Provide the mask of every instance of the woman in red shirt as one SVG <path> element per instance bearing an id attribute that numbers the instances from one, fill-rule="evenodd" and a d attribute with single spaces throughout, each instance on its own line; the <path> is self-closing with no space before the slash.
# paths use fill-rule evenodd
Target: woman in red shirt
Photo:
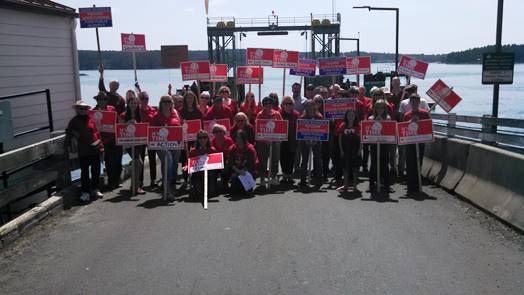
<path id="1" fill-rule="evenodd" d="M 205 130 L 200 130 L 197 135 L 197 140 L 194 148 L 192 148 L 189 154 L 190 158 L 207 154 L 215 153 L 216 151 L 211 145 L 208 134 Z M 204 192 L 204 171 L 199 171 L 201 172 L 196 172 L 191 175 L 191 183 L 194 189 L 190 192 L 194 192 L 196 196 L 203 196 Z M 208 192 L 211 196 L 215 193 L 217 173 L 216 170 L 208 171 Z"/>
<path id="2" fill-rule="evenodd" d="M 301 176 L 300 186 L 307 186 L 307 182 L 308 166 L 310 151 L 312 151 L 313 155 L 313 169 L 312 173 L 314 182 L 321 183 L 322 165 L 322 160 L 321 141 L 316 141 L 308 140 L 302 142 L 300 146 L 301 158 L 300 176 Z M 313 100 L 307 100 L 304 104 L 304 111 L 300 118 L 301 119 L 323 119 L 323 115 L 319 112 L 318 112 L 316 104 Z"/>
<path id="3" fill-rule="evenodd" d="M 257 106 L 255 101 L 253 92 L 248 92 L 245 97 L 244 101 L 240 107 L 240 112 L 242 112 L 248 117 L 249 121 L 250 124 L 254 126 L 255 124 L 256 115 L 258 114 L 259 109 Z"/>
<path id="4" fill-rule="evenodd" d="M 201 111 L 199 108 L 199 101 L 193 91 L 188 90 L 183 97 L 183 107 L 180 113 L 183 121 L 192 120 L 202 120 L 203 116 Z M 193 142 L 188 142 L 186 149 L 181 151 L 180 159 L 180 163 L 184 166 L 187 161 L 187 151 L 193 146 Z M 183 173 L 184 184 L 181 186 L 186 187 L 187 185 L 188 174 L 186 170 L 184 170 Z"/>
<path id="5" fill-rule="evenodd" d="M 143 91 L 138 93 L 138 98 L 140 102 L 141 117 L 143 122 L 151 123 L 151 121 L 157 113 L 157 109 L 149 105 L 149 96 L 147 92 Z M 156 158 L 156 151 L 147 149 L 147 154 L 149 162 L 150 174 L 150 187 L 156 187 L 156 177 L 157 173 L 156 169 L 157 165 Z"/>
<path id="6" fill-rule="evenodd" d="M 259 173 L 261 177 L 260 185 L 263 187 L 266 185 L 267 169 L 268 165 L 268 159 L 270 162 L 271 167 L 270 184 L 273 185 L 278 185 L 279 183 L 277 177 L 278 167 L 280 155 L 280 143 L 278 142 L 256 141 L 256 149 L 258 157 L 260 162 L 259 169 Z M 270 97 L 265 97 L 262 101 L 263 108 L 257 115 L 256 119 L 265 119 L 282 120 L 282 117 L 279 112 L 273 109 L 273 99 Z M 272 145 L 272 157 L 273 158 L 269 159 L 270 149 Z"/>
<path id="7" fill-rule="evenodd" d="M 389 150 L 392 146 L 389 144 L 380 144 L 380 156 L 379 154 L 381 183 L 383 186 L 384 190 L 389 191 L 389 180 L 390 174 L 388 165 L 389 163 Z M 388 114 L 387 109 L 387 104 L 384 99 L 378 99 L 373 105 L 373 114 L 367 119 L 370 120 L 380 121 L 387 120 L 391 120 L 391 118 Z M 369 187 L 371 192 L 375 187 L 377 179 L 377 167 L 378 165 L 377 160 L 378 144 L 370 144 L 370 151 L 371 163 L 369 177 L 370 182 Z M 377 187 L 375 191 L 380 191 L 381 188 Z"/>
<path id="8" fill-rule="evenodd" d="M 255 132 L 254 125 L 252 125 L 249 121 L 248 123 L 248 118 L 246 114 L 242 112 L 238 112 L 235 116 L 233 125 L 230 132 L 231 136 L 231 138 L 236 138 L 236 135 L 239 130 L 243 130 L 247 135 L 247 139 L 249 143 L 254 144 L 255 142 Z"/>
<path id="9" fill-rule="evenodd" d="M 226 127 L 222 125 L 214 124 L 212 131 L 214 136 L 211 141 L 211 145 L 216 151 L 218 153 L 222 152 L 224 157 L 224 163 L 227 162 L 228 158 L 229 149 L 234 143 L 232 139 L 228 136 L 226 136 Z M 222 185 L 223 189 L 227 191 L 228 187 L 229 180 L 228 173 L 223 169 L 216 172 L 220 173 Z"/>
<path id="10" fill-rule="evenodd" d="M 180 150 L 172 150 L 164 151 L 160 150 L 158 151 L 162 169 L 163 181 L 167 181 L 169 190 L 168 200 L 174 200 L 174 195 L 176 191 L 176 180 L 178 169 L 178 165 L 180 154 Z M 159 111 L 152 120 L 151 125 L 154 126 L 181 126 L 181 120 L 179 115 L 174 106 L 173 100 L 170 96 L 166 95 L 161 97 L 159 105 Z M 167 175 L 164 175 L 164 165 L 167 165 Z"/>
<path id="11" fill-rule="evenodd" d="M 228 119 L 229 119 L 232 126 L 233 114 L 230 108 L 225 105 L 222 97 L 217 95 L 214 99 L 212 107 L 208 109 L 208 111 L 204 119 L 207 120 Z"/>
<path id="12" fill-rule="evenodd" d="M 223 99 L 224 106 L 228 107 L 231 111 L 233 117 L 238 111 L 237 102 L 235 99 L 231 98 L 231 92 L 228 86 L 221 86 L 218 92 L 219 94 Z"/>
<path id="13" fill-rule="evenodd" d="M 209 106 L 210 97 L 210 93 L 207 91 L 203 91 L 200 95 L 199 103 L 198 107 L 201 112 L 203 117 L 205 117 L 207 113 Z"/>
<path id="14" fill-rule="evenodd" d="M 227 169 L 231 174 L 231 193 L 235 195 L 238 194 L 245 194 L 246 192 L 238 177 L 239 175 L 243 175 L 247 172 L 249 172 L 255 180 L 257 176 L 257 167 L 259 163 L 255 149 L 247 140 L 247 133 L 242 130 L 239 130 L 235 138 L 235 144 L 230 147 L 227 165 Z M 247 192 L 251 194 L 251 190 Z"/>
<path id="15" fill-rule="evenodd" d="M 280 152 L 280 165 L 282 170 L 283 176 L 283 182 L 287 184 L 293 184 L 293 179 L 292 179 L 295 157 L 296 152 L 297 148 L 296 133 L 296 124 L 297 120 L 300 115 L 294 108 L 294 103 L 293 98 L 289 96 L 285 96 L 282 101 L 282 107 L 280 113 L 283 119 L 288 121 L 288 140 L 281 143 Z"/>

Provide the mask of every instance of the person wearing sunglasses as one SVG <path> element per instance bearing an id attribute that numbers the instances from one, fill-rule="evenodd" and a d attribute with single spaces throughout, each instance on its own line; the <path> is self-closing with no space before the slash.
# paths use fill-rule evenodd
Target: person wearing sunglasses
<path id="1" fill-rule="evenodd" d="M 301 161 L 300 172 L 300 186 L 304 187 L 308 185 L 307 181 L 308 171 L 308 165 L 309 161 L 310 151 L 312 151 L 313 155 L 313 164 L 312 179 L 311 179 L 313 183 L 319 184 L 321 180 L 322 166 L 322 162 L 321 141 L 316 141 L 308 140 L 302 142 L 300 146 Z M 318 112 L 316 104 L 313 100 L 307 100 L 304 106 L 304 111 L 300 118 L 301 119 L 323 119 L 323 115 L 319 112 Z"/>
<path id="2" fill-rule="evenodd" d="M 253 179 L 257 179 L 257 168 L 259 163 L 256 151 L 252 144 L 249 143 L 247 139 L 247 133 L 242 130 L 239 130 L 235 137 L 235 141 L 234 145 L 230 147 L 228 161 L 226 164 L 227 169 L 231 174 L 230 178 L 231 180 L 231 186 L 230 193 L 233 195 L 239 195 L 252 194 L 252 190 L 246 191 L 240 181 L 239 175 L 245 175 L 246 171 L 252 175 Z"/>
<path id="3" fill-rule="evenodd" d="M 232 110 L 224 104 L 224 101 L 222 96 L 216 96 L 213 101 L 213 105 L 208 111 L 204 119 L 205 120 L 229 119 L 232 126 L 233 115 Z"/>
<path id="4" fill-rule="evenodd" d="M 92 199 L 104 197 L 99 188 L 99 182 L 101 165 L 100 162 L 100 156 L 104 149 L 100 134 L 96 127 L 95 121 L 89 117 L 88 113 L 90 106 L 80 99 L 73 104 L 73 108 L 76 114 L 70 121 L 66 130 L 66 146 L 72 146 L 72 139 L 76 139 L 76 144 L 81 172 L 81 191 L 80 200 L 84 202 L 88 202 Z"/>
<path id="5" fill-rule="evenodd" d="M 294 108 L 294 102 L 293 98 L 289 96 L 285 96 L 282 101 L 282 105 L 280 114 L 284 120 L 288 120 L 288 140 L 281 143 L 280 152 L 280 165 L 282 170 L 283 176 L 282 183 L 292 185 L 294 182 L 292 178 L 296 151 L 297 150 L 296 131 L 296 124 L 297 120 L 300 115 Z"/>
<path id="6" fill-rule="evenodd" d="M 226 163 L 228 159 L 229 148 L 234 144 L 233 140 L 228 136 L 226 134 L 226 127 L 222 125 L 216 124 L 212 127 L 213 137 L 211 141 L 211 145 L 216 151 L 218 153 L 222 152 L 224 157 L 224 162 Z M 229 174 L 226 169 L 222 169 L 217 171 L 221 178 L 222 189 L 226 192 L 228 191 L 229 178 Z"/>
<path id="7" fill-rule="evenodd" d="M 108 180 L 107 189 L 112 190 L 120 187 L 120 179 L 122 168 L 122 164 L 123 150 L 121 146 L 116 145 L 115 133 L 107 132 L 100 132 L 101 138 L 104 145 L 104 163 Z M 104 111 L 116 112 L 115 108 L 107 103 L 109 98 L 105 92 L 100 91 L 97 96 L 94 96 L 94 99 L 98 102 L 94 109 Z"/>
<path id="8" fill-rule="evenodd" d="M 373 192 L 374 188 L 378 193 L 382 189 L 389 192 L 390 179 L 389 166 L 388 168 L 389 160 L 389 150 L 391 146 L 390 144 L 380 144 L 380 153 L 378 156 L 378 144 L 370 144 L 370 151 L 371 163 L 369 177 L 369 190 Z M 373 105 L 373 114 L 367 119 L 370 120 L 380 121 L 387 120 L 391 120 L 391 118 L 388 114 L 387 109 L 387 104 L 384 99 L 378 99 Z M 380 172 L 381 184 L 383 187 L 376 187 L 377 179 L 377 171 L 378 167 L 377 156 L 379 157 L 380 165 Z M 378 88 L 372 93 L 375 95 L 383 95 L 382 91 Z"/>
<path id="9" fill-rule="evenodd" d="M 190 158 L 199 156 L 207 154 L 215 153 L 216 151 L 211 145 L 208 134 L 205 130 L 200 130 L 197 135 L 197 140 L 195 143 L 195 147 L 192 148 L 189 154 Z M 199 171 L 201 172 L 196 172 L 191 175 L 191 184 L 193 188 L 190 192 L 190 196 L 195 196 L 203 198 L 204 192 L 204 171 Z M 210 196 L 215 194 L 217 175 L 217 170 L 209 170 L 208 173 L 208 192 Z"/>
<path id="10" fill-rule="evenodd" d="M 231 98 L 231 93 L 230 88 L 224 85 L 220 87 L 218 92 L 219 94 L 223 99 L 224 106 L 228 107 L 231 111 L 232 112 L 232 116 L 234 116 L 238 111 L 237 101 L 235 99 Z"/>
<path id="11" fill-rule="evenodd" d="M 240 107 L 240 112 L 242 112 L 248 117 L 250 125 L 254 125 L 255 123 L 256 116 L 260 110 L 255 101 L 254 94 L 253 92 L 248 92 L 245 97 L 244 101 Z"/>
<path id="12" fill-rule="evenodd" d="M 242 112 L 240 112 L 235 115 L 234 119 L 234 123 L 232 127 L 230 132 L 231 136 L 231 138 L 236 138 L 236 133 L 237 135 L 238 131 L 243 130 L 247 135 L 247 139 L 249 143 L 254 144 L 255 144 L 255 130 L 254 125 L 251 124 L 248 120 L 248 118 L 246 114 Z"/>
<path id="13" fill-rule="evenodd" d="M 161 163 L 161 168 L 163 181 L 167 181 L 168 187 L 168 200 L 173 201 L 176 190 L 176 180 L 180 155 L 180 150 L 159 150 L 158 152 Z M 174 106 L 174 104 L 171 96 L 165 95 L 160 98 L 159 110 L 155 117 L 152 119 L 151 126 L 181 126 L 181 118 Z M 167 175 L 164 175 L 165 165 L 167 165 Z"/>
<path id="14" fill-rule="evenodd" d="M 207 91 L 203 91 L 200 95 L 200 97 L 198 107 L 203 117 L 205 117 L 208 111 L 210 100 L 210 93 Z"/>
<path id="15" fill-rule="evenodd" d="M 150 124 L 152 120 L 157 113 L 157 109 L 149 105 L 149 95 L 146 91 L 142 91 L 138 93 L 138 98 L 140 102 L 140 108 L 142 121 Z M 149 161 L 150 175 L 150 187 L 154 187 L 157 186 L 156 181 L 157 171 L 156 152 L 153 150 L 149 150 L 146 145 L 147 152 L 147 156 Z"/>

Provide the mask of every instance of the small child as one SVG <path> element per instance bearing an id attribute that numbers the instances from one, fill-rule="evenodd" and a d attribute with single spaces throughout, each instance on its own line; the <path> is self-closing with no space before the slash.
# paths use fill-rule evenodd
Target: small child
<path id="1" fill-rule="evenodd" d="M 340 192 L 348 190 L 349 180 L 352 179 L 353 189 L 357 192 L 358 176 L 358 171 L 360 164 L 360 150 L 361 146 L 360 131 L 360 125 L 354 109 L 348 109 L 344 116 L 344 122 L 339 125 L 338 136 L 338 142 L 342 161 L 343 159 L 344 180 L 344 184 L 336 190 Z"/>

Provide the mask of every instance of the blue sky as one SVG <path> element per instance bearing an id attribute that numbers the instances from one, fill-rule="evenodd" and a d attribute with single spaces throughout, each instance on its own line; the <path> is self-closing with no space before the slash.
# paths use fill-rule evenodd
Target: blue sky
<path id="1" fill-rule="evenodd" d="M 495 40 L 497 0 L 443 0 L 437 1 L 415 0 L 349 0 L 343 1 L 334 1 L 335 11 L 342 14 L 341 37 L 357 37 L 360 31 L 361 50 L 377 52 L 395 52 L 395 12 L 359 10 L 352 9 L 352 6 L 366 5 L 400 8 L 400 36 L 399 49 L 401 53 L 444 53 L 493 44 Z M 56 1 L 74 8 L 96 6 L 111 6 L 113 15 L 113 28 L 100 28 L 101 46 L 103 50 L 120 50 L 120 32 L 132 32 L 146 34 L 146 44 L 148 49 L 160 49 L 160 45 L 171 45 L 188 44 L 190 50 L 207 49 L 206 18 L 203 0 L 152 0 L 144 1 L 132 0 L 100 1 L 56 0 Z M 310 0 L 295 1 L 287 0 L 209 0 L 209 17 L 267 17 L 274 10 L 276 14 L 282 17 L 307 17 L 312 12 L 316 14 L 329 14 L 332 10 L 332 1 Z M 524 43 L 522 12 L 524 11 L 524 0 L 506 0 L 504 5 L 503 44 Z M 258 37 L 255 33 L 249 33 L 237 47 L 265 47 L 304 51 L 306 47 L 305 39 L 296 32 L 292 32 L 287 36 Z M 94 29 L 81 29 L 77 27 L 78 49 L 96 49 L 96 39 Z M 355 49 L 355 42 L 346 41 L 341 44 L 341 51 L 350 51 Z"/>

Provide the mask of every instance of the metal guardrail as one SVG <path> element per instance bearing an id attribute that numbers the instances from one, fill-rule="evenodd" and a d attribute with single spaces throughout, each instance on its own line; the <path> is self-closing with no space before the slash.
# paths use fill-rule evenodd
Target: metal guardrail
<path id="1" fill-rule="evenodd" d="M 432 113 L 432 117 L 434 124 L 435 133 L 451 137 L 458 137 L 476 141 L 479 141 L 493 145 L 506 146 L 524 151 L 524 119 L 502 118 L 496 118 L 486 115 L 481 117 L 475 116 L 470 116 L 458 115 L 454 113 L 446 114 L 442 114 Z M 492 129 L 493 125 L 497 127 L 497 132 L 493 134 Z"/>
<path id="2" fill-rule="evenodd" d="M 225 17 L 207 17 L 207 27 L 216 27 L 220 22 L 227 26 L 228 23 L 232 23 L 236 26 L 244 27 L 245 26 L 253 26 L 290 25 L 311 25 L 313 20 L 320 20 L 318 21 L 328 20 L 332 24 L 339 24 L 341 20 L 340 14 L 311 14 L 310 16 L 302 17 L 283 17 L 276 15 L 270 15 L 265 18 L 247 18 Z"/>

